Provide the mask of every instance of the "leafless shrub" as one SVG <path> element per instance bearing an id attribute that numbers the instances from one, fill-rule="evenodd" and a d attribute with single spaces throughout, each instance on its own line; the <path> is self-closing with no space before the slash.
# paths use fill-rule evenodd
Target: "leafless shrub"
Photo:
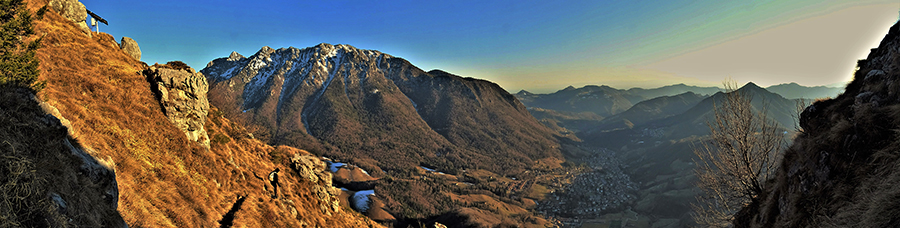
<path id="1" fill-rule="evenodd" d="M 697 167 L 695 171 L 698 178 L 697 186 L 703 191 L 698 198 L 698 203 L 692 205 L 694 212 L 693 217 L 698 224 L 711 227 L 724 227 L 730 224 L 736 212 L 756 199 L 763 193 L 765 182 L 774 171 L 780 150 L 786 145 L 782 131 L 776 122 L 766 116 L 766 106 L 757 112 L 751 105 L 752 95 L 735 89 L 735 84 L 725 82 L 727 92 L 721 103 L 715 105 L 715 120 L 707 123 L 710 130 L 710 139 L 694 149 Z"/>

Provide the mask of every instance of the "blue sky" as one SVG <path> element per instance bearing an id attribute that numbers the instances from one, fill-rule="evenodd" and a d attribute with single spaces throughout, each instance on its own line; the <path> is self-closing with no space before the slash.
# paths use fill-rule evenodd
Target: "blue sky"
<path id="1" fill-rule="evenodd" d="M 717 85 L 728 76 L 739 82 L 753 81 L 763 86 L 794 81 L 805 85 L 825 85 L 848 81 L 856 60 L 864 57 L 870 47 L 874 47 L 897 18 L 900 2 L 893 0 L 820 1 L 805 0 L 785 1 L 682 1 L 455 1 L 443 3 L 435 1 L 139 1 L 114 2 L 82 0 L 86 7 L 109 21 L 99 29 L 118 38 L 125 36 L 134 38 L 140 45 L 144 61 L 149 63 L 181 60 L 199 70 L 213 59 L 226 56 L 233 50 L 249 57 L 263 46 L 303 48 L 321 43 L 348 44 L 360 48 L 377 50 L 406 59 L 425 70 L 442 69 L 456 74 L 490 80 L 513 92 L 524 89 L 540 92 L 554 91 L 569 85 L 604 84 L 622 88 L 635 87 L 653 87 L 677 83 Z"/>

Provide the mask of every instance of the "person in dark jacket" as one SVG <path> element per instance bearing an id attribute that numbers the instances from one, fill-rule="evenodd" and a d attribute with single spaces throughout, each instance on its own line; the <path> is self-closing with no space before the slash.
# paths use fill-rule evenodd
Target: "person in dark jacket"
<path id="1" fill-rule="evenodd" d="M 270 172 L 268 177 L 271 185 L 272 185 L 274 189 L 274 193 L 273 198 L 277 198 L 278 179 L 278 172 L 281 171 L 277 167 L 274 171 Z"/>

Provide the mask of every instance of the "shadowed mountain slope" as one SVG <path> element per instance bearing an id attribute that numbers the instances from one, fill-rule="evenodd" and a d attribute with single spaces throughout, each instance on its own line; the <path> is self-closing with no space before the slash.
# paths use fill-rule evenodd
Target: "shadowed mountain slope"
<path id="1" fill-rule="evenodd" d="M 707 96 L 700 95 L 692 92 L 687 92 L 682 94 L 671 96 L 664 96 L 651 99 L 640 102 L 626 111 L 605 119 L 601 123 L 600 129 L 606 129 L 627 128 L 648 123 L 649 122 L 680 114 L 695 106 Z"/>
<path id="2" fill-rule="evenodd" d="M 117 210 L 119 194 L 114 169 L 107 160 L 100 160 L 86 152 L 77 141 L 70 137 L 66 127 L 59 119 L 42 109 L 30 90 L 0 86 L 0 142 L 0 189 L 0 227 L 128 227 Z"/>
<path id="3" fill-rule="evenodd" d="M 724 93 L 717 93 L 699 102 L 697 105 L 678 115 L 656 121 L 650 122 L 648 125 L 655 127 L 670 127 L 674 134 L 685 136 L 694 135 L 706 135 L 708 132 L 707 121 L 714 118 L 715 103 L 721 103 L 724 98 Z M 795 116 L 796 106 L 796 102 L 791 100 L 786 99 L 780 95 L 768 91 L 751 82 L 737 90 L 750 95 L 752 100 L 752 107 L 757 111 L 761 111 L 764 109 L 768 112 L 767 117 L 774 120 L 785 129 L 792 129 L 796 124 Z"/>

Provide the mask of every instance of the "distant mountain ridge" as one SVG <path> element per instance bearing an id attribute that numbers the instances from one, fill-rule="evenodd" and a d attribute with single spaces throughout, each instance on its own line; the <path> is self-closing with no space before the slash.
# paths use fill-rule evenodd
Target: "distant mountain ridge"
<path id="1" fill-rule="evenodd" d="M 627 90 L 617 89 L 604 85 L 601 86 L 589 85 L 579 88 L 573 86 L 569 86 L 556 92 L 548 94 L 537 94 L 522 90 L 515 94 L 520 101 L 527 106 L 566 112 L 576 113 L 583 112 L 591 112 L 602 117 L 608 117 L 626 111 L 634 105 L 642 101 L 664 96 L 672 96 L 690 92 L 697 94 L 708 95 L 721 91 L 721 88 L 713 87 L 704 87 L 690 86 L 683 84 L 676 84 L 652 89 L 632 88 Z"/>
<path id="2" fill-rule="evenodd" d="M 610 117 L 603 120 L 600 128 L 605 129 L 628 128 L 645 124 L 649 122 L 680 114 L 695 106 L 701 101 L 709 96 L 697 94 L 693 92 L 686 92 L 672 96 L 662 96 L 639 102 L 626 111 Z"/>
<path id="3" fill-rule="evenodd" d="M 556 92 L 547 94 L 536 94 L 525 90 L 521 90 L 515 94 L 526 106 L 574 113 L 583 112 L 592 112 L 603 117 L 608 117 L 623 112 L 639 102 L 665 96 L 672 96 L 690 92 L 701 95 L 711 95 L 725 90 L 718 87 L 703 87 L 686 85 L 682 83 L 649 89 L 640 88 L 622 89 L 616 89 L 605 85 L 601 86 L 588 85 L 581 88 L 570 86 Z M 811 99 L 833 97 L 842 92 L 842 88 L 819 86 L 812 87 L 800 85 L 796 83 L 785 83 L 764 88 L 768 91 L 778 94 L 788 99 Z M 596 94 L 603 94 L 597 97 Z"/>
<path id="4" fill-rule="evenodd" d="M 691 86 L 681 83 L 679 84 L 670 85 L 657 88 L 648 89 L 638 88 L 632 88 L 627 90 L 628 92 L 650 99 L 658 97 L 667 96 L 672 96 L 690 92 L 701 95 L 711 95 L 724 90 L 718 87 L 707 87 Z"/>
<path id="5" fill-rule="evenodd" d="M 616 148 L 628 143 L 622 139 L 631 132 L 647 129 L 659 132 L 659 136 L 670 139 L 680 139 L 695 136 L 703 136 L 708 134 L 707 121 L 714 121 L 715 104 L 723 102 L 725 93 L 719 92 L 704 98 L 680 113 L 673 109 L 668 109 L 676 113 L 667 113 L 668 117 L 659 118 L 651 115 L 648 121 L 633 123 L 634 130 L 625 128 L 622 124 L 622 117 L 615 116 L 602 120 L 603 124 L 591 131 L 579 132 L 578 137 L 597 146 Z M 795 100 L 790 100 L 762 88 L 751 82 L 736 90 L 749 94 L 752 99 L 752 106 L 757 112 L 766 109 L 768 117 L 775 121 L 785 130 L 789 130 L 797 126 L 796 117 L 797 104 Z"/>
<path id="6" fill-rule="evenodd" d="M 838 87 L 815 86 L 813 87 L 803 86 L 793 82 L 766 87 L 766 90 L 779 94 L 789 99 L 801 99 L 799 98 L 809 99 L 824 98 L 835 97 L 845 89 Z"/>
<path id="7" fill-rule="evenodd" d="M 796 102 L 792 100 L 787 99 L 780 95 L 766 90 L 751 82 L 749 82 L 736 91 L 750 95 L 752 100 L 751 105 L 757 111 L 761 111 L 764 107 L 767 112 L 767 117 L 771 118 L 784 128 L 791 129 L 796 125 Z M 691 134 L 704 135 L 708 129 L 706 125 L 706 121 L 712 121 L 714 117 L 715 104 L 723 102 L 725 94 L 720 92 L 713 95 L 701 101 L 693 107 L 682 113 L 650 124 L 656 126 L 669 126 L 675 131 L 686 136 Z"/>
<path id="8" fill-rule="evenodd" d="M 516 94 L 517 98 L 524 104 L 529 107 L 535 107 L 560 111 L 577 113 L 580 112 L 591 112 L 604 117 L 616 114 L 625 111 L 634 104 L 646 98 L 607 86 L 596 86 L 590 85 L 581 88 L 577 88 L 570 86 L 566 88 L 550 94 L 534 94 L 523 90 Z"/>

